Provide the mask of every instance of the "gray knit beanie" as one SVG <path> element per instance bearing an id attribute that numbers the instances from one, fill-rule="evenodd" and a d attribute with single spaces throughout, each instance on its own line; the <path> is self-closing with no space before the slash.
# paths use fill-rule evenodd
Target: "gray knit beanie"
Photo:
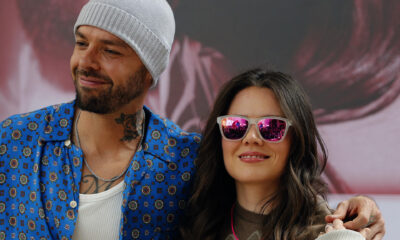
<path id="1" fill-rule="evenodd" d="M 155 86 L 161 73 L 164 71 L 169 61 L 169 56 L 173 41 L 175 30 L 175 22 L 172 10 L 166 0 L 91 0 L 82 8 L 74 27 L 74 34 L 80 25 L 89 25 L 97 27 L 109 32 L 123 40 L 134 50 L 150 73 L 153 78 L 153 87 Z"/>

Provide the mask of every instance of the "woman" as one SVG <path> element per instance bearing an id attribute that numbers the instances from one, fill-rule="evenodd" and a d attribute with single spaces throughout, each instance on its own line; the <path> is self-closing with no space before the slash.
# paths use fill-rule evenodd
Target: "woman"
<path id="1" fill-rule="evenodd" d="M 326 163 L 327 159 L 325 147 L 316 127 L 310 104 L 304 91 L 296 81 L 282 73 L 257 69 L 243 73 L 225 84 L 218 96 L 206 126 L 197 161 L 198 172 L 194 187 L 195 191 L 189 203 L 188 220 L 182 231 L 184 239 L 315 239 L 324 229 L 325 225 L 324 216 L 330 212 L 324 200 L 325 192 L 325 185 L 319 176 Z M 339 232 L 349 238 L 332 238 L 335 239 L 364 239 L 360 234 L 349 230 L 329 231 L 344 228 L 339 220 L 326 230 L 330 233 L 322 235 L 321 239 L 329 239 Z"/>

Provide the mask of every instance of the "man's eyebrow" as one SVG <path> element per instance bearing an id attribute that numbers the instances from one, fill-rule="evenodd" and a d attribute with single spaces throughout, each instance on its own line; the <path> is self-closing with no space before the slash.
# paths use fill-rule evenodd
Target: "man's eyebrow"
<path id="1" fill-rule="evenodd" d="M 129 46 L 123 41 L 121 40 L 114 40 L 104 39 L 99 41 L 103 43 L 103 44 L 116 46 L 126 48 Z M 79 37 L 85 40 L 87 40 L 87 37 L 82 33 L 78 30 L 77 30 L 75 34 Z"/>
<path id="2" fill-rule="evenodd" d="M 126 43 L 121 40 L 112 40 L 104 39 L 99 41 L 107 45 L 111 45 L 119 47 L 127 48 L 129 46 Z"/>
<path id="3" fill-rule="evenodd" d="M 81 33 L 78 29 L 75 34 L 76 35 L 80 37 L 81 38 L 85 39 L 86 40 L 87 39 L 83 33 Z"/>

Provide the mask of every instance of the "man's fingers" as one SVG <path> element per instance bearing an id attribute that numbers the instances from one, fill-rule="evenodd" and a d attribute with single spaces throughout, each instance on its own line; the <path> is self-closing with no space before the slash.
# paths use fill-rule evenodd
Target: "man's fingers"
<path id="1" fill-rule="evenodd" d="M 370 235 L 371 229 L 369 228 L 365 228 L 361 230 L 360 233 L 362 235 L 367 239 L 365 240 L 371 240 L 371 236 Z"/>
<path id="2" fill-rule="evenodd" d="M 335 220 L 334 219 L 338 218 L 334 216 L 336 215 L 328 215 L 326 216 L 325 217 L 325 222 L 330 223 L 331 223 Z"/>
<path id="3" fill-rule="evenodd" d="M 355 213 L 356 217 L 350 221 L 343 221 L 345 222 L 344 226 L 349 229 L 356 230 L 364 228 L 370 226 L 374 221 L 373 216 L 372 219 L 373 213 L 373 207 L 367 207 L 371 205 L 370 204 L 366 199 L 358 197 L 358 202 L 363 202 L 363 207 L 357 208 L 353 207 L 354 215 Z M 359 211 L 354 211 L 357 209 Z M 352 214 L 351 212 L 350 215 Z"/>
<path id="4" fill-rule="evenodd" d="M 338 219 L 335 219 L 333 222 L 333 228 L 336 230 L 345 229 L 345 226 L 344 228 L 342 220 Z"/>
<path id="5" fill-rule="evenodd" d="M 379 234 L 375 235 L 373 239 L 371 240 L 382 240 L 385 233 L 377 233 Z"/>
<path id="6" fill-rule="evenodd" d="M 344 222 L 343 226 L 348 229 L 358 231 L 368 240 L 381 240 L 385 234 L 385 230 L 384 221 L 382 217 L 381 213 L 376 204 L 373 200 L 367 197 L 363 196 L 357 196 L 345 201 L 341 202 L 337 207 L 336 211 L 332 214 L 325 217 L 326 222 L 331 223 L 336 219 L 340 219 Z"/>
<path id="7" fill-rule="evenodd" d="M 369 218 L 371 216 L 363 214 L 359 214 L 356 218 L 350 221 L 345 222 L 344 225 L 347 229 L 358 230 L 363 228 L 364 227 L 368 226 Z"/>
<path id="8" fill-rule="evenodd" d="M 376 219 L 376 222 L 372 223 L 370 227 L 369 227 L 371 230 L 370 235 L 367 239 L 375 240 L 379 240 L 383 239 L 383 237 L 385 233 L 385 229 L 383 217 L 382 219 L 380 215 L 379 218 Z"/>
<path id="9" fill-rule="evenodd" d="M 381 213 L 378 209 L 373 215 L 370 210 L 364 209 L 365 210 L 361 210 L 358 214 L 357 217 L 350 221 L 345 221 L 344 226 L 349 229 L 356 230 L 368 227 L 375 226 L 379 226 L 380 228 L 384 227 L 384 221 L 382 217 Z"/>
<path id="10" fill-rule="evenodd" d="M 385 233 L 384 221 L 382 217 L 381 216 L 380 212 L 376 213 L 379 215 L 375 216 L 371 216 L 367 221 L 367 219 L 363 219 L 356 223 L 354 221 L 350 221 L 350 222 L 344 224 L 347 228 L 346 224 L 348 225 L 352 224 L 355 226 L 362 224 L 364 225 L 360 228 L 360 232 L 366 239 L 367 240 L 381 240 L 383 237 Z"/>
<path id="11" fill-rule="evenodd" d="M 346 216 L 348 209 L 349 205 L 349 201 L 345 200 L 347 201 L 340 202 L 337 207 L 337 208 L 333 214 L 334 215 L 339 216 L 338 218 L 342 219 Z"/>
<path id="12" fill-rule="evenodd" d="M 336 219 L 341 219 L 343 220 L 347 213 L 349 203 L 346 199 L 346 201 L 340 202 L 337 207 L 334 213 L 325 217 L 326 222 L 332 222 Z"/>
<path id="13" fill-rule="evenodd" d="M 361 234 L 367 239 L 365 240 L 382 240 L 384 235 L 384 233 L 379 233 L 375 235 L 373 233 L 371 229 L 369 228 L 365 228 L 361 230 L 360 233 Z"/>
<path id="14" fill-rule="evenodd" d="M 329 223 L 325 225 L 325 233 L 327 233 L 333 230 L 333 224 L 331 223 Z"/>

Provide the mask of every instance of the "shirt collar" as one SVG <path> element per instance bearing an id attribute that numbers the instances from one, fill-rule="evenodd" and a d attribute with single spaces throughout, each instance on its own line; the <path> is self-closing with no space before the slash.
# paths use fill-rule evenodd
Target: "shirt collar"
<path id="1" fill-rule="evenodd" d="M 45 122 L 44 129 L 41 134 L 42 139 L 46 141 L 64 141 L 70 138 L 74 124 L 75 106 L 76 100 L 69 102 L 56 105 L 50 106 L 44 109 L 43 117 Z M 145 113 L 146 117 L 146 128 L 145 134 L 144 143 L 148 142 L 163 143 L 168 142 L 168 133 L 166 123 L 167 120 L 152 112 L 148 107 L 144 106 Z"/>
<path id="2" fill-rule="evenodd" d="M 145 105 L 144 108 L 146 115 L 146 128 L 144 141 L 142 146 L 145 153 L 153 155 L 163 160 L 168 162 L 177 160 L 175 159 L 181 156 L 176 153 L 176 147 L 173 145 L 184 143 L 189 134 L 181 129 L 176 124 L 169 120 L 151 112 Z"/>
<path id="3" fill-rule="evenodd" d="M 47 141 L 64 141 L 70 139 L 71 131 L 73 124 L 74 115 L 75 111 L 74 112 L 75 101 L 71 101 L 71 102 L 50 106 L 44 109 L 44 122 L 45 122 L 43 131 L 41 132 L 41 136 L 42 140 Z"/>
<path id="4" fill-rule="evenodd" d="M 185 133 L 181 130 L 179 132 L 177 126 L 168 120 L 159 116 L 159 115 L 152 113 L 148 107 L 144 106 L 146 118 L 146 129 L 142 148 L 146 153 L 151 154 L 168 161 L 170 159 L 176 157 L 169 151 L 170 149 L 168 142 L 171 138 L 171 135 L 180 135 Z M 42 141 L 62 141 L 71 140 L 72 130 L 74 124 L 75 106 L 76 100 L 70 102 L 51 106 L 44 109 L 45 111 L 44 119 L 46 123 L 44 127 L 44 131 L 41 132 Z"/>

